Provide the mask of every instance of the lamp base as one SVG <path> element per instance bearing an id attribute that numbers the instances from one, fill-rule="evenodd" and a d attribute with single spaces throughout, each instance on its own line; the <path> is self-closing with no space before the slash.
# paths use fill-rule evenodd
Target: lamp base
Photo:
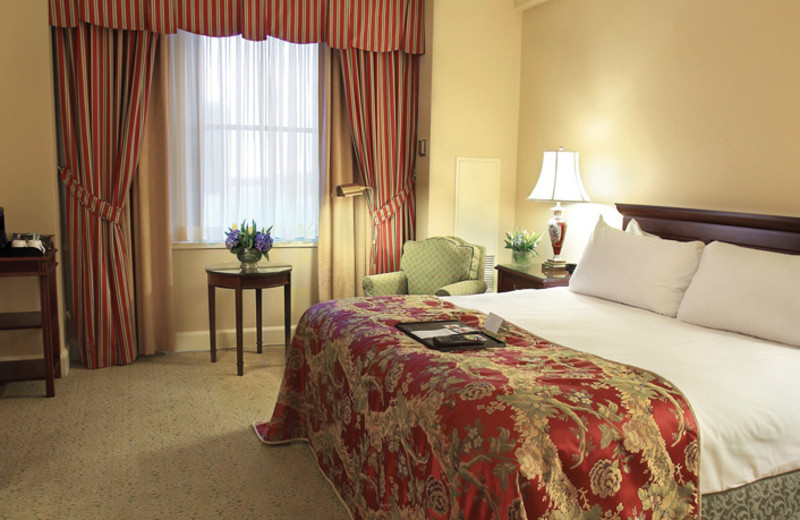
<path id="1" fill-rule="evenodd" d="M 556 257 L 557 258 L 552 258 L 547 260 L 543 263 L 543 267 L 551 268 L 566 269 L 566 261 L 560 258 Z"/>
<path id="2" fill-rule="evenodd" d="M 555 257 L 545 261 L 542 265 L 542 271 L 545 272 L 562 271 L 566 271 L 566 261 L 559 257 Z"/>

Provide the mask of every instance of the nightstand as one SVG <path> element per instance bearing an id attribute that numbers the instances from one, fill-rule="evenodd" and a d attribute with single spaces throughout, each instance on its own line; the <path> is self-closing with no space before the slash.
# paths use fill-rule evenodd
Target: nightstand
<path id="1" fill-rule="evenodd" d="M 504 292 L 522 289 L 542 289 L 563 286 L 568 286 L 570 275 L 567 271 L 557 273 L 553 272 L 542 272 L 542 264 L 531 264 L 527 265 L 511 264 L 505 264 L 494 267 L 498 272 L 498 292 Z"/>

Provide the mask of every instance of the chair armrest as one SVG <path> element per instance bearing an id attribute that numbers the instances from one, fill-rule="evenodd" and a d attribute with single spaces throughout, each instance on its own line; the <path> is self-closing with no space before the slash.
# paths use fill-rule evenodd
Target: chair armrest
<path id="1" fill-rule="evenodd" d="M 435 296 L 449 296 L 464 295 L 484 293 L 487 289 L 487 283 L 483 280 L 466 280 L 458 282 L 443 287 L 436 291 Z"/>
<path id="2" fill-rule="evenodd" d="M 397 272 L 386 273 L 367 276 L 363 279 L 362 286 L 366 296 L 374 296 L 398 294 L 408 294 L 408 284 L 406 274 L 402 271 L 395 271 Z"/>

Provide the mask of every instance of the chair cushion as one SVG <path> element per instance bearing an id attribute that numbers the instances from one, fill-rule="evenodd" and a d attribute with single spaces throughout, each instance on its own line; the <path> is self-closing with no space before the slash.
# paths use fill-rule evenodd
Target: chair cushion
<path id="1" fill-rule="evenodd" d="M 449 236 L 444 237 L 453 240 L 456 244 L 474 248 L 469 268 L 468 280 L 474 280 L 483 279 L 484 275 L 485 261 L 485 247 L 480 245 L 470 243 L 456 236 Z"/>
<path id="2" fill-rule="evenodd" d="M 455 282 L 469 279 L 470 270 L 475 252 L 475 247 L 464 245 L 445 237 L 437 237 L 419 241 L 407 241 L 404 245 L 404 249 L 400 265 L 401 270 L 405 272 L 408 280 L 408 294 L 433 294 L 440 288 Z"/>

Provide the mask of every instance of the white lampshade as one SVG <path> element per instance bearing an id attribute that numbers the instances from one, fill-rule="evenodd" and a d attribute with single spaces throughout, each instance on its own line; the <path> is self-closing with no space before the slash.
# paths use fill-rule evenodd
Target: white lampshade
<path id="1" fill-rule="evenodd" d="M 533 190 L 526 200 L 539 201 L 580 202 L 590 202 L 590 199 L 582 183 L 579 168 L 578 152 L 572 151 L 564 151 L 561 146 L 558 151 L 552 150 L 544 151 L 542 166 L 539 178 Z"/>

